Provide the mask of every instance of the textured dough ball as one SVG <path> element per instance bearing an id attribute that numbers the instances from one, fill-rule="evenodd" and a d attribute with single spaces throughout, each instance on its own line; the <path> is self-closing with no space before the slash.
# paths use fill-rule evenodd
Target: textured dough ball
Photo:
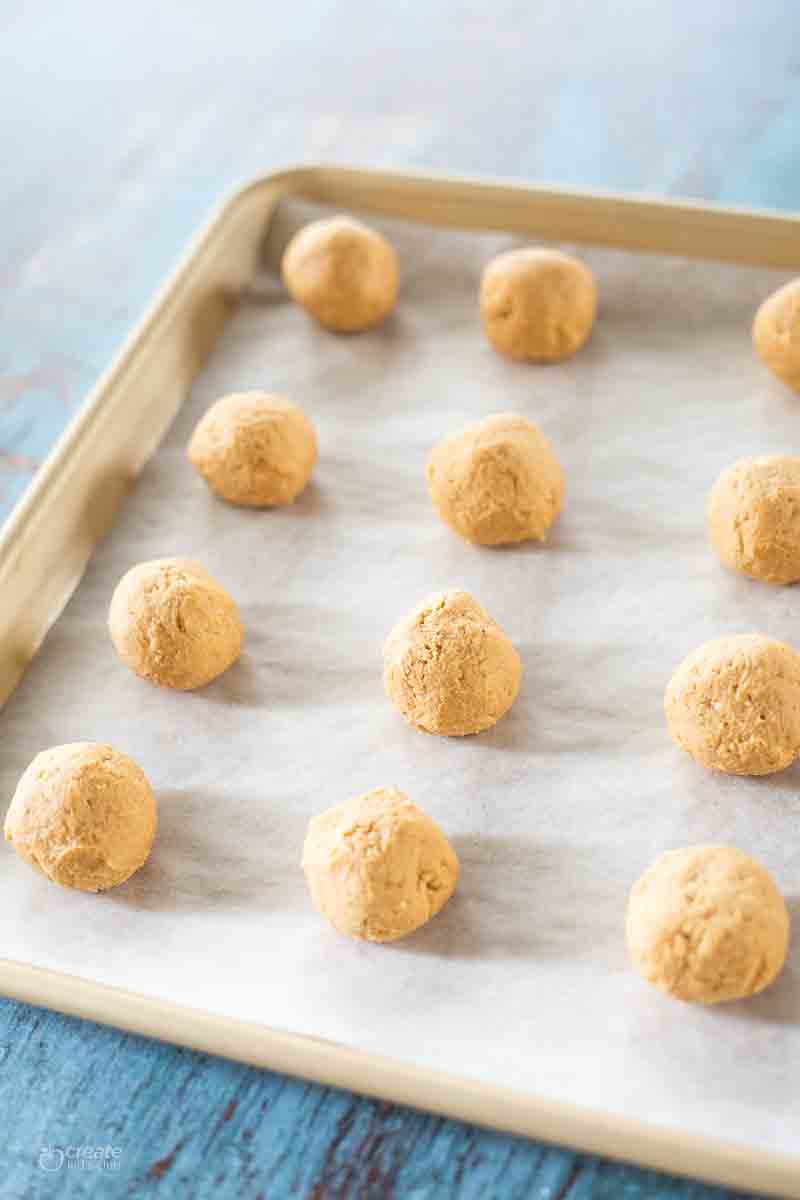
<path id="1" fill-rule="evenodd" d="M 411 725 L 426 732 L 446 736 L 461 736 L 478 733 L 493 726 L 511 707 L 519 691 L 522 670 L 519 655 L 504 632 L 468 593 L 456 590 L 431 595 L 391 631 L 384 647 L 384 681 L 386 692 L 399 712 Z"/>
<path id="2" fill-rule="evenodd" d="M 669 851 L 661 855 L 634 885 L 629 899 L 626 924 L 627 944 L 633 965 L 645 979 L 679 1000 L 706 1004 L 736 1000 L 761 991 L 773 981 L 785 962 L 789 937 L 789 917 L 782 897 L 767 869 L 741 851 L 728 846 L 707 845 Z"/>
<path id="3" fill-rule="evenodd" d="M 142 563 L 129 570 L 119 582 L 112 597 L 109 614 L 110 635 L 120 658 L 136 674 L 159 685 L 180 690 L 190 690 L 204 686 L 227 669 L 240 655 L 243 633 L 237 606 L 221 586 L 197 563 L 187 559 L 167 558 Z"/>
<path id="4" fill-rule="evenodd" d="M 381 323 L 394 307 L 398 291 L 399 275 L 396 252 L 384 237 L 360 222 L 343 215 L 309 223 L 294 236 L 284 252 L 281 267 L 284 282 L 292 298 L 327 329 L 345 333 L 365 330 Z"/>
<path id="5" fill-rule="evenodd" d="M 800 580 L 800 457 L 770 456 L 739 460 L 721 474 L 710 493 L 708 508 L 708 524 L 712 544 L 725 565 L 750 577 L 775 584 L 790 584 Z"/>
<path id="6" fill-rule="evenodd" d="M 425 471 L 432 501 L 443 521 L 468 541 L 484 545 L 500 545 L 532 539 L 542 540 L 560 509 L 564 490 L 564 479 L 560 465 L 547 440 L 536 427 L 524 417 L 510 413 L 501 413 L 469 425 L 438 443 L 431 452 Z"/>
<path id="7" fill-rule="evenodd" d="M 665 712 L 670 733 L 675 743 L 706 767 L 737 775 L 766 775 L 786 768 L 800 755 L 800 656 L 788 645 L 755 633 L 725 637 L 702 644 L 679 665 L 668 685 L 665 696 Z"/>
<path id="8" fill-rule="evenodd" d="M 226 395 L 213 404 L 196 426 L 187 451 L 189 460 L 205 480 L 211 491 L 226 501 L 240 506 L 267 507 L 290 504 L 307 485 L 317 457 L 317 441 L 313 425 L 301 409 L 284 398 L 258 392 Z"/>
<path id="9" fill-rule="evenodd" d="M 775 375 L 796 390 L 800 391 L 800 277 L 780 288 L 763 302 L 756 314 L 753 326 L 753 343 L 756 351 Z"/>
<path id="10" fill-rule="evenodd" d="M 585 265 L 573 257 L 553 250 L 532 248 L 507 252 L 495 258 L 484 270 L 480 290 L 480 313 L 485 334 L 496 350 L 512 359 L 545 362 L 561 360 L 574 354 L 588 338 L 594 322 L 597 303 L 597 290 L 593 275 Z"/>
<path id="11" fill-rule="evenodd" d="M 399 790 L 377 789 L 326 810 L 311 819 L 304 845 L 302 864 L 315 907 L 341 934 L 378 942 L 400 939 L 423 925 L 438 913 L 455 890 L 459 872 L 458 858 L 439 827 Z"/>
<path id="12" fill-rule="evenodd" d="M 129 757 L 107 745 L 83 742 L 56 746 L 38 754 L 21 777 L 5 819 L 4 835 L 22 859 L 61 886 L 92 892 L 103 891 L 124 882 L 144 864 L 150 852 L 156 829 L 156 801 L 144 773 Z"/>

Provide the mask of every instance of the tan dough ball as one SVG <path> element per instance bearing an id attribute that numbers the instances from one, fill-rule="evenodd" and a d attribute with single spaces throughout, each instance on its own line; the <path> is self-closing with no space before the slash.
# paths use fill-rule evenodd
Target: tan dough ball
<path id="1" fill-rule="evenodd" d="M 735 463 L 721 474 L 710 493 L 708 508 L 708 522 L 711 541 L 722 562 L 727 566 L 750 577 L 775 584 L 790 584 L 800 580 L 800 457 L 771 456 L 743 459 Z"/>
<path id="2" fill-rule="evenodd" d="M 593 275 L 583 263 L 568 255 L 549 249 L 530 248 L 507 252 L 495 258 L 484 270 L 480 290 L 480 314 L 485 334 L 496 351 L 513 359 L 540 362 L 558 361 L 574 354 L 588 338 L 593 325 L 597 304 L 597 290 Z"/>
<path id="3" fill-rule="evenodd" d="M 560 509 L 564 490 L 564 477 L 559 463 L 548 442 L 538 429 L 524 417 L 510 413 L 500 413 L 471 424 L 441 441 L 433 449 L 427 462 L 426 473 L 431 499 L 442 520 L 469 542 L 490 546 L 521 542 L 530 539 L 542 540 Z"/>
<path id="4" fill-rule="evenodd" d="M 704 766 L 735 775 L 766 775 L 786 768 L 800 755 L 800 656 L 789 646 L 756 633 L 723 637 L 703 644 L 680 664 L 666 688 L 665 711 L 670 734 L 677 745 Z"/>
<path id="5" fill-rule="evenodd" d="M 456 590 L 431 595 L 391 631 L 384 647 L 384 681 L 386 692 L 399 712 L 411 725 L 426 732 L 446 736 L 461 736 L 478 733 L 493 726 L 511 707 L 519 691 L 522 669 L 519 655 L 504 632 L 468 593 Z"/>
<path id="6" fill-rule="evenodd" d="M 107 745 L 84 742 L 57 746 L 37 754 L 20 779 L 5 820 L 4 835 L 21 858 L 60 886 L 92 892 L 104 891 L 124 882 L 143 865 L 149 855 L 156 829 L 156 801 L 144 773 L 130 758 Z"/>
<path id="7" fill-rule="evenodd" d="M 305 841 L 302 864 L 315 907 L 342 934 L 381 943 L 402 938 L 422 926 L 438 913 L 455 890 L 459 874 L 459 860 L 439 827 L 399 790 L 377 789 L 326 810 L 311 819 Z"/>
<path id="8" fill-rule="evenodd" d="M 753 326 L 753 343 L 756 351 L 776 376 L 796 390 L 800 391 L 800 277 L 780 288 L 764 301 L 756 313 Z"/>
<path id="9" fill-rule="evenodd" d="M 645 872 L 632 889 L 628 905 L 626 927 L 628 950 L 634 967 L 649 982 L 682 1001 L 706 1004 L 737 1000 L 761 991 L 774 980 L 785 962 L 789 937 L 789 915 L 775 882 L 764 867 L 737 848 L 714 845 L 703 845 L 664 852 Z"/>
<path id="10" fill-rule="evenodd" d="M 109 631 L 120 659 L 139 676 L 159 685 L 179 690 L 190 690 L 204 686 L 227 669 L 240 655 L 243 633 L 237 606 L 221 586 L 196 562 L 178 557 L 140 563 L 125 574 L 115 589 L 109 610 Z"/>
<path id="11" fill-rule="evenodd" d="M 398 291 L 399 277 L 397 257 L 390 243 L 380 234 L 360 222 L 343 215 L 309 223 L 293 237 L 284 253 L 281 266 L 283 279 L 291 297 L 322 325 L 333 331 L 347 333 L 365 330 L 381 323 L 394 307 Z"/>
<path id="12" fill-rule="evenodd" d="M 213 404 L 196 426 L 187 451 L 190 462 L 203 477 L 211 491 L 228 502 L 246 507 L 269 507 L 291 504 L 309 481 L 317 456 L 317 440 L 313 425 L 301 409 L 284 398 L 260 392 L 229 394 Z"/>

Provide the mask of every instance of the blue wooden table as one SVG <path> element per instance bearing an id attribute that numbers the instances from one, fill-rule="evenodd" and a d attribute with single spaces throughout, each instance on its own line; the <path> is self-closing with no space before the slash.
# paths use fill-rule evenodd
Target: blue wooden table
<path id="1" fill-rule="evenodd" d="M 407 7 L 377 0 L 289 5 L 235 1 L 164 5 L 147 0 L 128 6 L 78 0 L 68 5 L 3 0 L 0 4 L 0 159 L 4 167 L 0 203 L 0 509 L 7 512 L 201 218 L 228 187 L 254 173 L 298 160 L 419 165 L 574 185 L 690 195 L 727 202 L 800 209 L 800 8 L 791 0 L 622 0 L 596 5 L 580 0 L 481 3 L 434 0 Z M 5 1197 L 149 1196 L 238 1197 L 512 1197 L 553 1200 L 732 1197 L 727 1193 L 338 1093 L 18 1005 L 0 1001 L 1 1194 Z M 85 1146 L 108 1148 L 102 1161 L 74 1153 Z"/>

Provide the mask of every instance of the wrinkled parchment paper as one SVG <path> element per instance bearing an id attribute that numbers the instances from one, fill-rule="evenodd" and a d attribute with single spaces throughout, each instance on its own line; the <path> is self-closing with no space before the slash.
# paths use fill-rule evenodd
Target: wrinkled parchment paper
<path id="1" fill-rule="evenodd" d="M 724 572 L 706 543 L 705 495 L 719 471 L 739 455 L 800 449 L 800 399 L 772 379 L 750 350 L 749 326 L 756 304 L 786 277 L 777 273 L 590 250 L 582 252 L 599 279 L 601 314 L 591 341 L 573 361 L 550 368 L 509 364 L 491 352 L 478 327 L 476 297 L 481 266 L 512 240 L 389 225 L 403 264 L 402 302 L 381 330 L 353 338 L 326 335 L 287 302 L 274 269 L 290 232 L 316 211 L 296 204 L 281 210 L 268 239 L 266 268 L 0 721 L 3 794 L 7 799 L 35 751 L 82 738 L 109 742 L 136 758 L 158 791 L 161 824 L 151 861 L 129 884 L 104 896 L 72 894 L 47 883 L 5 849 L 0 867 L 0 934 L 4 956 L 544 1095 L 763 1148 L 797 1153 L 800 1142 L 800 945 L 776 986 L 752 1001 L 705 1011 L 662 998 L 627 967 L 622 925 L 629 886 L 662 849 L 700 842 L 731 842 L 765 861 L 785 892 L 800 929 L 800 768 L 760 781 L 710 775 L 671 746 L 661 711 L 663 688 L 677 662 L 698 643 L 726 632 L 758 630 L 800 644 L 800 591 L 763 586 Z M 306 821 L 317 810 L 378 785 L 398 785 L 443 826 L 463 861 L 460 890 L 436 921 L 405 942 L 385 947 L 351 943 L 330 930 L 311 908 L 299 863 Z M 469 589 L 508 632 L 524 659 L 524 685 L 513 710 L 494 730 L 476 738 L 444 740 L 409 729 L 383 695 L 381 645 L 393 622 L 428 593 L 448 586 Z M 547 545 L 494 551 L 466 546 L 437 520 L 428 500 L 422 469 L 432 442 L 471 419 L 508 408 L 528 415 L 550 436 L 567 474 L 566 506 Z M 117 578 L 138 560 L 167 555 L 197 556 L 239 601 L 247 633 L 242 662 L 199 694 L 171 694 L 140 681 L 117 661 L 105 630 L 106 607 Z M 215 501 L 185 461 L 184 448 L 197 418 L 223 392 L 253 388 L 284 392 L 304 407 L 318 428 L 321 454 L 311 487 L 285 511 L 244 512 Z"/>

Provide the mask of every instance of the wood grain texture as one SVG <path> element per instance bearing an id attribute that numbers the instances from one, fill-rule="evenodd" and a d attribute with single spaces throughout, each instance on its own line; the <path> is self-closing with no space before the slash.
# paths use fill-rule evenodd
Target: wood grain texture
<path id="1" fill-rule="evenodd" d="M 201 219 L 225 190 L 249 175 L 300 160 L 430 166 L 572 185 L 674 194 L 800 210 L 796 148 L 800 134 L 800 11 L 791 0 L 672 0 L 616 0 L 600 6 L 584 0 L 479 3 L 432 0 L 411 7 L 375 0 L 283 4 L 238 0 L 120 6 L 82 0 L 66 5 L 6 0 L 0 4 L 0 149 L 5 170 L 0 208 L 0 511 L 7 511 Z M 554 1200 L 732 1197 L 728 1193 L 587 1158 L 308 1085 L 6 1002 L 0 1004 L 0 1104 L 7 1115 L 2 1193 L 11 1197 L 189 1195 L 197 1197 L 519 1197 Z M 55 1166 L 67 1148 L 90 1145 L 117 1149 L 116 1168 Z"/>
<path id="2" fill-rule="evenodd" d="M 298 1197 L 321 1200 L 451 1197 L 467 1200 L 501 1197 L 516 1200 L 715 1200 L 736 1200 L 734 1194 L 578 1155 L 297 1081 L 7 1002 L 0 1002 L 0 1111 L 14 1115 L 3 1164 L 3 1195 L 15 1198 L 113 1196 L 261 1197 L 270 1200 Z M 112 1147 L 112 1169 L 76 1153 L 86 1147 Z"/>

